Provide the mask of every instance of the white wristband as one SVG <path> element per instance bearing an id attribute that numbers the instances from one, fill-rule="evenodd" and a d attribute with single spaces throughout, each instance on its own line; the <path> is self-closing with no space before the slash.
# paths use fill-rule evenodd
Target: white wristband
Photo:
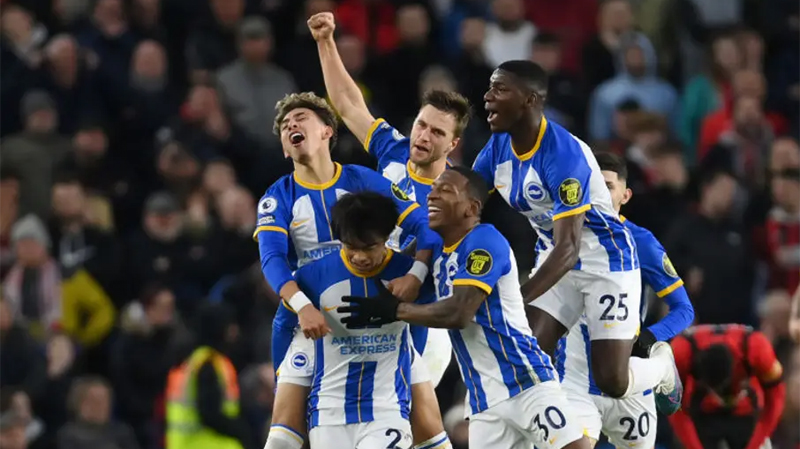
<path id="1" fill-rule="evenodd" d="M 428 266 L 424 263 L 420 261 L 415 261 L 408 273 L 414 276 L 423 284 L 428 273 Z"/>
<path id="2" fill-rule="evenodd" d="M 312 303 L 310 300 L 302 291 L 299 291 L 293 295 L 288 301 L 289 306 L 296 312 L 298 312 L 304 307 Z"/>

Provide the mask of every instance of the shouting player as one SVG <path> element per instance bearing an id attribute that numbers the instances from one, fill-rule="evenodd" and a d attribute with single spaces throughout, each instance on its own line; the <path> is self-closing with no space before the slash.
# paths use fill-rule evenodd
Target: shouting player
<path id="1" fill-rule="evenodd" d="M 304 442 L 306 405 L 314 362 L 310 357 L 315 352 L 310 339 L 323 338 L 330 330 L 323 316 L 297 284 L 291 270 L 340 249 L 340 243 L 334 237 L 330 218 L 332 207 L 339 197 L 349 192 L 376 191 L 393 200 L 399 212 L 397 225 L 412 232 L 417 238 L 417 261 L 403 278 L 393 280 L 396 292 L 407 299 L 416 297 L 418 288 L 427 275 L 426 261 L 430 258 L 430 247 L 439 237 L 431 235 L 423 209 L 394 184 L 373 171 L 359 166 L 341 165 L 331 160 L 330 149 L 336 138 L 336 115 L 324 100 L 309 93 L 289 95 L 278 103 L 274 131 L 280 135 L 284 153 L 293 159 L 295 172 L 283 177 L 270 187 L 258 205 L 258 222 L 255 236 L 258 240 L 263 272 L 269 284 L 283 299 L 273 324 L 272 356 L 279 373 L 272 428 L 265 449 L 299 449 Z M 419 415 L 430 438 L 445 435 L 435 395 L 424 367 L 416 365 L 412 379 L 415 402 L 415 417 Z M 290 347 L 292 368 L 308 370 L 306 378 L 299 376 L 280 376 L 280 366 Z M 294 333 L 298 321 L 302 333 Z"/>
<path id="2" fill-rule="evenodd" d="M 400 320 L 415 324 L 448 329 L 467 392 L 466 404 L 469 421 L 469 446 L 483 449 L 529 449 L 533 443 L 540 448 L 588 448 L 588 441 L 583 438 L 581 425 L 571 416 L 569 403 L 558 382 L 557 375 L 548 355 L 541 351 L 526 321 L 515 257 L 506 239 L 493 226 L 479 223 L 480 213 L 487 195 L 487 188 L 480 175 L 466 168 L 456 167 L 446 171 L 437 178 L 428 199 L 429 221 L 431 227 L 442 236 L 444 246 L 434 251 L 433 271 L 437 302 L 425 305 L 402 302 L 384 288 L 377 298 L 346 297 L 342 300 L 351 304 L 339 310 L 352 313 L 341 320 L 350 328 L 372 323 L 389 323 Z"/>
<path id="3" fill-rule="evenodd" d="M 447 157 L 456 147 L 469 119 L 470 107 L 468 101 L 458 93 L 433 90 L 424 95 L 421 108 L 412 126 L 410 138 L 405 137 L 382 119 L 375 119 L 368 109 L 360 89 L 347 72 L 339 54 L 333 36 L 335 25 L 333 13 L 323 12 L 313 16 L 307 21 L 312 34 L 318 45 L 318 50 L 326 87 L 332 105 L 341 116 L 348 129 L 363 143 L 365 150 L 374 155 L 378 162 L 378 171 L 398 186 L 411 198 L 424 207 L 433 182 L 447 167 Z M 445 331 L 434 329 L 429 331 L 423 347 L 415 339 L 415 346 L 425 360 L 433 385 L 437 385 L 450 362 L 452 351 Z M 396 234 L 391 240 L 391 247 L 402 249 L 408 242 L 399 242 Z M 389 290 L 394 291 L 394 285 L 389 283 Z"/>
<path id="4" fill-rule="evenodd" d="M 656 436 L 656 405 L 669 415 L 676 410 L 672 403 L 657 403 L 651 390 L 622 399 L 605 397 L 595 383 L 590 368 L 588 346 L 588 327 L 585 319 L 581 318 L 561 341 L 557 350 L 556 366 L 562 378 L 562 387 L 567 393 L 570 403 L 576 406 L 574 410 L 593 446 L 602 431 L 616 447 L 625 447 L 650 449 L 654 447 Z M 648 231 L 620 217 L 624 224 L 631 232 L 638 250 L 643 284 L 650 286 L 669 306 L 669 313 L 657 323 L 641 331 L 634 345 L 633 355 L 647 357 L 653 344 L 663 345 L 692 324 L 694 311 L 682 282 L 659 241 Z M 619 213 L 621 206 L 630 200 L 632 193 L 626 186 L 627 170 L 624 159 L 609 153 L 596 154 L 597 161 L 610 193 L 614 210 Z M 644 296 L 641 309 L 643 317 L 646 304 Z"/>
<path id="5" fill-rule="evenodd" d="M 669 345 L 655 345 L 649 359 L 631 358 L 632 345 L 639 326 L 641 286 L 639 263 L 632 235 L 622 224 L 612 206 L 609 192 L 589 147 L 556 123 L 550 122 L 543 115 L 548 78 L 542 68 L 530 61 L 507 61 L 499 66 L 491 76 L 489 89 L 484 97 L 492 137 L 475 160 L 473 168 L 501 195 L 510 206 L 524 215 L 538 234 L 535 265 L 530 280 L 521 288 L 526 302 L 532 305 L 530 323 L 541 346 L 548 354 L 552 354 L 561 336 L 576 323 L 584 312 L 590 341 L 591 369 L 596 385 L 608 396 L 619 398 L 640 394 L 654 386 L 659 394 L 668 394 L 673 404 L 680 403 L 681 388 Z"/>
<path id="6" fill-rule="evenodd" d="M 343 296 L 376 294 L 378 286 L 408 272 L 414 261 L 409 257 L 392 251 L 385 245 L 399 216 L 391 200 L 372 191 L 345 195 L 331 209 L 331 223 L 334 232 L 341 242 L 343 248 L 297 270 L 296 278 L 301 289 L 309 295 L 313 304 L 323 311 L 333 332 L 315 342 L 315 365 L 311 393 L 308 399 L 310 449 L 325 449 L 333 447 L 362 449 L 385 448 L 408 449 L 413 445 L 409 420 L 411 396 L 411 364 L 414 352 L 406 323 L 388 323 L 380 325 L 366 325 L 357 329 L 347 329 L 339 323 L 340 315 L 337 311 Z M 433 299 L 432 289 L 428 288 L 427 296 Z"/>

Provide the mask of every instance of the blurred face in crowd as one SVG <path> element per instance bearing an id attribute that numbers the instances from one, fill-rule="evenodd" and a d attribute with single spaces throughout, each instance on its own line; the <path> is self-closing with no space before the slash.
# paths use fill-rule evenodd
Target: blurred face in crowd
<path id="1" fill-rule="evenodd" d="M 165 289 L 158 292 L 144 309 L 147 320 L 150 324 L 156 328 L 161 328 L 169 326 L 174 321 L 175 299 L 173 293 L 169 290 Z"/>
<path id="2" fill-rule="evenodd" d="M 106 152 L 108 143 L 106 134 L 101 128 L 83 129 L 78 131 L 73 138 L 73 145 L 77 154 L 81 160 L 90 161 L 102 159 Z"/>
<path id="3" fill-rule="evenodd" d="M 737 42 L 733 37 L 723 36 L 714 40 L 712 47 L 714 62 L 724 73 L 730 76 L 740 68 L 742 64 L 742 56 L 740 48 Z"/>
<path id="4" fill-rule="evenodd" d="M 399 9 L 397 13 L 397 26 L 399 37 L 401 42 L 418 44 L 423 43 L 427 40 L 428 34 L 430 30 L 430 21 L 426 10 L 420 5 L 408 5 Z"/>
<path id="5" fill-rule="evenodd" d="M 782 138 L 777 140 L 773 143 L 770 160 L 771 184 L 771 191 L 773 199 L 778 206 L 791 213 L 796 212 L 800 207 L 800 147 L 797 142 L 790 138 Z"/>
<path id="6" fill-rule="evenodd" d="M 480 49 L 485 37 L 485 30 L 486 24 L 484 20 L 480 18 L 467 18 L 462 21 L 461 27 L 460 42 L 463 49 L 467 51 Z"/>
<path id="7" fill-rule="evenodd" d="M 109 389 L 104 385 L 97 383 L 87 385 L 80 402 L 78 412 L 81 420 L 85 422 L 99 425 L 107 423 L 109 420 L 110 414 L 111 398 Z"/>
<path id="8" fill-rule="evenodd" d="M 0 432 L 0 446 L 4 449 L 27 449 L 26 426 L 20 421 L 1 431 Z"/>
<path id="9" fill-rule="evenodd" d="M 752 70 L 740 70 L 735 73 L 732 82 L 732 90 L 734 98 L 742 96 L 752 96 L 760 99 L 764 99 L 766 94 L 766 82 L 763 75 L 760 72 Z"/>
<path id="10" fill-rule="evenodd" d="M 133 55 L 131 82 L 132 86 L 136 89 L 147 92 L 154 92 L 162 90 L 166 84 L 167 76 L 167 64 L 166 55 L 161 45 L 154 41 L 145 41 L 138 45 Z"/>
<path id="11" fill-rule="evenodd" d="M 534 44 L 532 49 L 531 60 L 539 65 L 548 73 L 556 72 L 561 67 L 561 48 L 559 44 L 555 43 L 551 43 L 549 44 Z"/>
<path id="12" fill-rule="evenodd" d="M 215 89 L 209 86 L 197 85 L 191 89 L 188 98 L 188 104 L 189 114 L 195 121 L 201 121 L 208 117 L 210 113 L 220 109 L 219 97 Z"/>
<path id="13" fill-rule="evenodd" d="M 757 97 L 747 95 L 740 97 L 735 100 L 733 115 L 734 122 L 737 130 L 746 135 L 758 134 L 762 130 L 764 120 L 763 111 L 760 101 Z"/>
<path id="14" fill-rule="evenodd" d="M 171 242 L 178 238 L 183 228 L 183 218 L 181 212 L 173 212 L 163 213 L 149 212 L 145 214 L 144 223 L 146 232 L 153 239 L 163 242 Z"/>
<path id="15" fill-rule="evenodd" d="M 632 195 L 632 191 L 627 186 L 626 180 L 620 179 L 618 174 L 612 171 L 604 170 L 602 172 L 606 185 L 610 192 L 614 209 L 618 212 L 621 210 L 621 206 L 627 203 L 630 199 Z"/>
<path id="16" fill-rule="evenodd" d="M 521 0 L 494 0 L 492 4 L 492 13 L 497 20 L 501 27 L 514 25 L 524 19 L 524 6 Z"/>
<path id="17" fill-rule="evenodd" d="M 42 243 L 35 239 L 31 238 L 22 238 L 16 243 L 15 248 L 17 263 L 26 268 L 35 268 L 41 266 L 47 259 L 48 255 L 47 248 Z"/>
<path id="18" fill-rule="evenodd" d="M 93 16 L 94 20 L 101 25 L 106 25 L 121 23 L 125 21 L 123 5 L 121 0 L 99 0 L 96 5 Z"/>
<path id="19" fill-rule="evenodd" d="M 305 11 L 307 19 L 314 15 L 318 13 L 325 12 L 330 12 L 334 11 L 336 5 L 333 0 L 307 0 L 305 4 Z"/>
<path id="20" fill-rule="evenodd" d="M 264 37 L 254 38 L 246 38 L 241 40 L 240 45 L 240 50 L 242 58 L 246 61 L 252 64 L 258 64 L 266 62 L 272 49 L 272 39 L 264 35 Z"/>
<path id="21" fill-rule="evenodd" d="M 764 42 L 761 35 L 751 30 L 747 30 L 740 33 L 739 38 L 740 44 L 743 50 L 744 61 L 746 66 L 753 69 L 760 69 L 764 56 Z"/>
<path id="22" fill-rule="evenodd" d="M 86 205 L 86 197 L 82 186 L 76 182 L 70 182 L 68 183 L 60 183 L 54 184 L 52 192 L 52 205 L 55 215 L 65 224 L 79 222 L 83 221 Z"/>
<path id="23" fill-rule="evenodd" d="M 686 184 L 688 180 L 688 173 L 681 154 L 679 153 L 672 153 L 659 155 L 653 158 L 653 167 L 655 174 L 655 182 L 660 185 L 668 186 L 674 188 L 683 188 Z"/>
<path id="24" fill-rule="evenodd" d="M 170 183 L 186 183 L 192 181 L 199 174 L 200 166 L 196 159 L 191 156 L 179 143 L 170 143 L 163 148 L 158 157 L 158 169 L 160 174 Z"/>
<path id="25" fill-rule="evenodd" d="M 78 48 L 77 43 L 70 35 L 58 35 L 52 39 L 46 48 L 46 52 L 47 58 L 51 66 L 51 72 L 57 81 L 61 81 L 61 84 L 70 84 L 76 80 L 78 68 Z"/>
<path id="26" fill-rule="evenodd" d="M 289 156 L 296 162 L 304 164 L 324 154 L 329 154 L 329 140 L 333 135 L 333 129 L 324 123 L 322 119 L 311 109 L 301 107 L 289 111 L 280 123 L 280 136 L 285 155 Z"/>
<path id="27" fill-rule="evenodd" d="M 420 165 L 428 165 L 445 157 L 453 151 L 460 140 L 454 134 L 457 124 L 456 118 L 453 114 L 439 110 L 431 105 L 425 105 L 420 110 L 412 126 L 410 137 L 411 148 L 410 159 L 413 163 Z"/>
<path id="28" fill-rule="evenodd" d="M 713 218 L 720 218 L 726 216 L 732 208 L 737 187 L 737 183 L 734 177 L 727 174 L 721 173 L 716 175 L 714 179 L 703 188 L 701 196 L 701 206 L 705 213 Z"/>
<path id="29" fill-rule="evenodd" d="M 236 182 L 236 175 L 231 165 L 226 162 L 212 161 L 206 165 L 203 175 L 203 186 L 206 191 L 215 196 L 235 186 Z"/>
<path id="30" fill-rule="evenodd" d="M 58 126 L 58 115 L 56 111 L 50 108 L 46 108 L 35 111 L 26 117 L 26 129 L 27 131 L 39 134 L 48 134 L 53 132 Z"/>
<path id="31" fill-rule="evenodd" d="M 625 52 L 625 65 L 626 69 L 631 76 L 638 78 L 644 76 L 646 73 L 646 62 L 643 50 L 639 47 L 634 45 L 628 48 Z"/>
<path id="32" fill-rule="evenodd" d="M 2 25 L 2 34 L 7 37 L 10 41 L 20 44 L 28 42 L 32 34 L 33 24 L 33 18 L 23 9 L 14 5 L 9 5 L 4 8 L 0 22 Z"/>
<path id="33" fill-rule="evenodd" d="M 227 190 L 217 197 L 216 208 L 220 216 L 223 226 L 228 229 L 232 229 L 244 226 L 250 229 L 257 218 L 255 214 L 254 200 L 252 196 L 247 190 L 240 187 L 235 187 Z"/>
<path id="34" fill-rule="evenodd" d="M 613 32 L 619 34 L 630 30 L 633 25 L 633 14 L 628 0 L 611 0 L 604 3 L 600 11 L 600 30 Z"/>
<path id="35" fill-rule="evenodd" d="M 235 26 L 241 18 L 244 10 L 244 0 L 210 0 L 212 12 L 219 23 L 225 27 L 228 28 Z"/>
<path id="36" fill-rule="evenodd" d="M 359 38 L 353 35 L 345 35 L 337 40 L 337 47 L 341 58 L 347 72 L 352 76 L 358 76 L 364 68 L 366 60 L 365 57 L 364 45 Z"/>

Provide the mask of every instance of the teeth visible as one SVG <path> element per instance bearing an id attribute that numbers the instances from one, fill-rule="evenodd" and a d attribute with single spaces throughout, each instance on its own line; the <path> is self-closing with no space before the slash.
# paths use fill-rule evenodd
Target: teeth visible
<path id="1" fill-rule="evenodd" d="M 429 206 L 429 212 L 440 212 L 440 208 L 433 206 Z"/>
<path id="2" fill-rule="evenodd" d="M 294 142 L 299 141 L 303 139 L 303 135 L 301 133 L 297 132 L 296 133 L 292 133 L 290 136 L 290 139 Z"/>

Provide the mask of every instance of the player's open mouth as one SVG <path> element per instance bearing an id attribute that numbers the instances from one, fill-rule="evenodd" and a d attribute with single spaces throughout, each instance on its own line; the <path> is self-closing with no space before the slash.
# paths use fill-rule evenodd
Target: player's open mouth
<path id="1" fill-rule="evenodd" d="M 496 117 L 497 116 L 497 112 L 493 111 L 489 111 L 488 118 L 487 116 L 487 121 L 488 123 L 492 123 Z"/>
<path id="2" fill-rule="evenodd" d="M 427 149 L 418 145 L 414 145 L 413 148 L 417 151 L 425 153 L 430 153 L 430 150 Z"/>
<path id="3" fill-rule="evenodd" d="M 429 219 L 433 217 L 438 216 L 440 212 L 441 214 L 441 209 L 435 206 L 429 205 L 428 208 L 428 215 Z"/>
<path id="4" fill-rule="evenodd" d="M 299 132 L 295 132 L 290 135 L 290 141 L 292 145 L 296 146 L 303 142 L 305 140 L 305 136 L 301 133 Z"/>

